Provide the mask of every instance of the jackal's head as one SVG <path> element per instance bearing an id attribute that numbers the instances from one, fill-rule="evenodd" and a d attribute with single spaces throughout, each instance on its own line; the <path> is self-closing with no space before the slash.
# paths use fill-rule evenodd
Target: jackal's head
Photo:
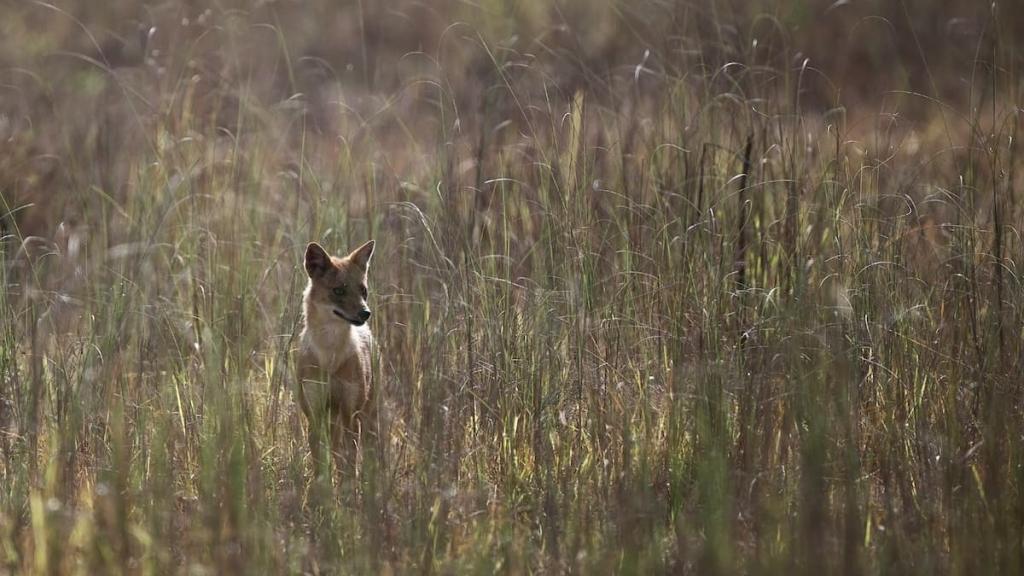
<path id="1" fill-rule="evenodd" d="M 374 246 L 374 241 L 370 240 L 343 258 L 331 257 L 318 243 L 310 243 L 305 250 L 304 266 L 310 280 L 306 294 L 307 304 L 329 310 L 337 317 L 355 326 L 363 326 L 372 314 L 367 306 L 367 272 Z"/>

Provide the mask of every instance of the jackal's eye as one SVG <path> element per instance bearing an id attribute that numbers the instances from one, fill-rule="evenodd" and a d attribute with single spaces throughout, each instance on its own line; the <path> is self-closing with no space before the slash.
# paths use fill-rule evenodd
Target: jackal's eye
<path id="1" fill-rule="evenodd" d="M 334 288 L 332 292 L 336 296 L 341 297 L 345 295 L 346 291 L 346 288 L 343 284 L 342 286 L 338 286 Z"/>
<path id="2" fill-rule="evenodd" d="M 363 299 L 367 299 L 368 293 L 366 285 L 360 285 L 359 288 L 360 294 Z"/>

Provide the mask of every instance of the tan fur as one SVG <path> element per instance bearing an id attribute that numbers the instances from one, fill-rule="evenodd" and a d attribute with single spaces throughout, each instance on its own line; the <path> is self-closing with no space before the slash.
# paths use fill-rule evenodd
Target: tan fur
<path id="1" fill-rule="evenodd" d="M 352 319 L 358 320 L 361 314 L 369 315 L 365 297 L 366 274 L 373 245 L 371 240 L 344 258 L 330 257 L 315 243 L 307 247 L 305 265 L 309 281 L 303 297 L 303 326 L 296 355 L 298 399 L 307 421 L 307 431 L 310 448 L 316 462 L 320 454 L 320 440 L 323 434 L 329 434 L 332 454 L 340 454 L 344 444 L 354 445 L 365 433 L 375 434 L 375 396 L 370 371 L 370 355 L 373 339 L 368 325 L 354 325 Z"/>

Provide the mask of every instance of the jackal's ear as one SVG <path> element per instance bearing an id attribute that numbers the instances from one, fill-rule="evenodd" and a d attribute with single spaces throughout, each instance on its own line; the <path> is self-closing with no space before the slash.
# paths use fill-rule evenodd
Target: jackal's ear
<path id="1" fill-rule="evenodd" d="M 370 240 L 352 252 L 348 258 L 354 263 L 365 270 L 368 268 L 374 248 L 375 244 L 374 240 Z"/>
<path id="2" fill-rule="evenodd" d="M 319 244 L 312 242 L 307 245 L 304 258 L 304 266 L 307 273 L 312 280 L 321 277 L 328 270 L 331 265 L 331 261 L 329 255 Z"/>

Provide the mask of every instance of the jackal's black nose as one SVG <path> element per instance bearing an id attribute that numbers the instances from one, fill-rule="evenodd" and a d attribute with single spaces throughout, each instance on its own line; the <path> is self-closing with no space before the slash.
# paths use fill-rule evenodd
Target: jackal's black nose
<path id="1" fill-rule="evenodd" d="M 370 318 L 371 314 L 369 309 L 363 308 L 358 314 L 358 319 L 362 322 L 366 322 Z"/>

